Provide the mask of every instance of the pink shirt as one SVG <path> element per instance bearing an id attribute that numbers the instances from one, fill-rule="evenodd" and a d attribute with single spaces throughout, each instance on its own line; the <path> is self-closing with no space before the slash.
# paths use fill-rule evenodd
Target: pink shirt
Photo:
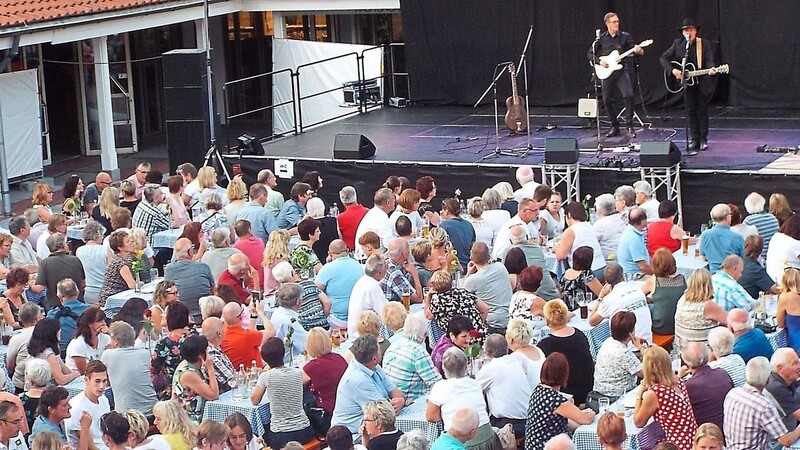
<path id="1" fill-rule="evenodd" d="M 239 250 L 247 256 L 251 266 L 257 269 L 259 273 L 259 280 L 264 280 L 264 276 L 262 264 L 263 256 L 265 245 L 259 238 L 252 236 L 249 238 L 243 238 L 238 240 L 232 247 Z"/>

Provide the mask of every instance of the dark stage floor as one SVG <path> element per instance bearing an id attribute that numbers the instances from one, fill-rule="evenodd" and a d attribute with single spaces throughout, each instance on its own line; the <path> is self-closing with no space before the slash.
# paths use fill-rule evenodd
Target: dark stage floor
<path id="1" fill-rule="evenodd" d="M 331 159 L 334 138 L 337 133 L 362 133 L 377 146 L 375 160 L 390 162 L 439 162 L 480 163 L 510 165 L 526 164 L 537 165 L 543 162 L 544 140 L 549 137 L 576 137 L 582 150 L 581 165 L 590 166 L 597 164 L 597 133 L 594 120 L 576 117 L 574 108 L 534 108 L 531 117 L 531 151 L 524 157 L 495 155 L 495 128 L 492 108 L 411 106 L 403 109 L 385 108 L 354 116 L 309 130 L 298 136 L 286 137 L 264 144 L 266 155 L 292 158 Z M 800 143 L 800 110 L 742 110 L 716 106 L 711 110 L 709 150 L 684 159 L 684 170 L 725 170 L 760 171 L 783 155 L 772 153 L 756 153 L 756 146 L 765 144 L 776 147 L 797 147 Z M 650 108 L 648 114 L 637 108 L 645 127 L 637 127 L 637 137 L 632 140 L 634 145 L 647 140 L 673 140 L 682 150 L 685 146 L 683 109 L 661 111 Z M 618 156 L 634 167 L 639 165 L 637 152 L 617 153 L 612 149 L 627 150 L 631 141 L 625 137 L 605 139 L 604 135 L 608 125 L 601 125 L 602 158 Z M 520 155 L 528 145 L 528 134 L 510 137 L 500 117 L 500 148 L 505 149 L 521 148 Z M 549 131 L 534 131 L 549 123 L 559 127 Z"/>

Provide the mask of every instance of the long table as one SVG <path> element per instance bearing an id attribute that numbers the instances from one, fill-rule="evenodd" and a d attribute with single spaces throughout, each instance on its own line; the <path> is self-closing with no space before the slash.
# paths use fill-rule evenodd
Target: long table
<path id="1" fill-rule="evenodd" d="M 689 245 L 687 255 L 683 255 L 681 248 L 672 253 L 676 261 L 677 273 L 683 274 L 687 278 L 696 270 L 700 268 L 708 268 L 708 263 L 703 257 L 695 257 L 695 245 Z"/>
<path id="2" fill-rule="evenodd" d="M 615 413 L 625 411 L 625 425 L 627 437 L 626 441 L 623 443 L 622 448 L 635 450 L 640 449 L 652 448 L 658 440 L 664 437 L 663 431 L 659 425 L 651 419 L 643 428 L 639 428 L 634 425 L 632 415 L 633 408 L 625 408 L 625 399 L 635 395 L 635 389 L 623 396 L 609 407 L 608 411 Z M 597 428 L 600 415 L 598 414 L 593 423 L 586 425 L 579 426 L 574 432 L 573 437 L 573 441 L 578 449 L 585 450 L 602 450 L 597 433 Z"/>
<path id="3" fill-rule="evenodd" d="M 576 315 L 569 320 L 568 325 L 583 332 L 589 342 L 589 348 L 593 359 L 595 359 L 602 343 L 611 336 L 609 321 L 607 319 L 595 326 L 589 325 L 588 319 L 581 319 L 576 311 Z M 550 335 L 550 331 L 549 327 L 545 326 L 540 329 L 540 340 Z"/>

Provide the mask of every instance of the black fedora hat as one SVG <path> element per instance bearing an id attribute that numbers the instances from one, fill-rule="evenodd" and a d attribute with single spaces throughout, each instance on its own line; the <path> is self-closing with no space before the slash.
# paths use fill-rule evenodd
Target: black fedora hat
<path id="1" fill-rule="evenodd" d="M 680 26 L 679 31 L 681 31 L 687 28 L 693 27 L 697 29 L 701 27 L 697 24 L 696 24 L 694 20 L 690 18 L 685 18 L 682 23 L 681 28 Z"/>

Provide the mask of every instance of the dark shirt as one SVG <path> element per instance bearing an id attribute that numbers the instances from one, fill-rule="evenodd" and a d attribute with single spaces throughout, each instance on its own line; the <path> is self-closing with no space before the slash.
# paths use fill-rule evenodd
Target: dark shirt
<path id="1" fill-rule="evenodd" d="M 36 283 L 47 287 L 47 308 L 48 310 L 60 304 L 57 294 L 57 283 L 66 278 L 72 279 L 77 285 L 80 291 L 79 298 L 82 298 L 85 275 L 84 269 L 80 259 L 65 252 L 57 252 L 50 255 L 41 262 L 37 276 Z"/>
<path id="2" fill-rule="evenodd" d="M 724 369 L 711 367 L 704 365 L 695 371 L 691 378 L 684 382 L 697 423 L 714 423 L 722 429 L 723 423 L 723 403 L 726 395 L 733 387 L 732 379 Z"/>
<path id="3" fill-rule="evenodd" d="M 562 337 L 551 335 L 543 339 L 539 344 L 540 349 L 548 356 L 554 352 L 559 352 L 564 354 L 568 361 L 570 370 L 567 385 L 562 391 L 574 395 L 575 404 L 580 404 L 585 402 L 588 392 L 592 390 L 594 381 L 594 362 L 591 355 L 587 338 L 581 331 L 574 329 L 572 336 Z"/>
<path id="4" fill-rule="evenodd" d="M 741 277 L 739 278 L 738 282 L 748 293 L 753 299 L 758 298 L 759 291 L 768 292 L 775 283 L 767 273 L 766 269 L 759 264 L 757 260 L 747 257 L 744 260 L 744 266 Z"/>
<path id="5" fill-rule="evenodd" d="M 751 359 L 757 356 L 763 356 L 770 360 L 774 350 L 766 336 L 761 330 L 754 328 L 743 334 L 736 339 L 733 349 L 733 353 L 740 355 L 746 364 Z"/>
<path id="6" fill-rule="evenodd" d="M 312 248 L 318 259 L 324 264 L 327 259 L 329 246 L 332 241 L 339 238 L 339 232 L 336 218 L 332 217 L 325 217 L 317 219 L 320 223 L 320 235 L 318 241 L 312 244 Z"/>
<path id="7" fill-rule="evenodd" d="M 513 217 L 518 214 L 518 203 L 516 200 L 512 199 L 507 199 L 502 203 L 501 208 L 502 209 L 508 211 L 512 218 Z"/>
<path id="8" fill-rule="evenodd" d="M 457 216 L 456 218 L 448 219 L 441 222 L 439 226 L 447 232 L 454 249 L 457 251 L 457 259 L 465 271 L 469 261 L 471 248 L 476 239 L 476 235 L 475 230 L 471 223 Z"/>
<path id="9" fill-rule="evenodd" d="M 694 70 L 698 68 L 708 69 L 714 66 L 713 42 L 700 38 L 702 42 L 702 53 L 703 63 L 698 66 L 697 61 L 697 48 L 696 44 L 697 40 L 691 42 L 688 48 L 688 55 L 686 60 L 687 66 L 691 63 L 694 68 L 688 66 L 686 70 Z M 659 58 L 660 63 L 666 71 L 671 72 L 674 67 L 680 70 L 680 65 L 686 52 L 686 42 L 685 38 L 679 38 L 674 40 L 672 44 Z M 705 94 L 711 93 L 715 86 L 716 77 L 712 76 L 704 76 L 699 78 L 698 82 L 701 89 Z M 672 62 L 677 62 L 677 67 L 672 66 Z"/>
<path id="10" fill-rule="evenodd" d="M 594 46 L 594 55 L 591 47 L 587 55 L 587 59 L 595 63 L 599 62 L 599 57 L 608 55 L 616 49 L 620 54 L 634 47 L 633 39 L 629 33 L 622 31 L 618 31 L 616 35 L 612 37 L 607 31 L 600 33 L 600 38 Z M 627 66 L 626 62 L 631 58 L 627 58 L 622 62 Z M 595 57 L 598 59 L 593 59 Z"/>
<path id="11" fill-rule="evenodd" d="M 370 439 L 369 444 L 366 446 L 368 450 L 396 450 L 398 441 L 403 434 L 401 431 L 397 429 L 393 431 L 383 433 Z"/>
<path id="12" fill-rule="evenodd" d="M 782 409 L 782 414 L 786 414 L 783 418 L 784 423 L 789 430 L 794 430 L 798 426 L 798 421 L 793 415 L 796 411 L 800 410 L 800 402 L 797 397 L 797 391 L 800 384 L 796 381 L 787 385 L 785 381 L 779 374 L 772 372 L 768 381 L 766 389 L 775 399 Z"/>

